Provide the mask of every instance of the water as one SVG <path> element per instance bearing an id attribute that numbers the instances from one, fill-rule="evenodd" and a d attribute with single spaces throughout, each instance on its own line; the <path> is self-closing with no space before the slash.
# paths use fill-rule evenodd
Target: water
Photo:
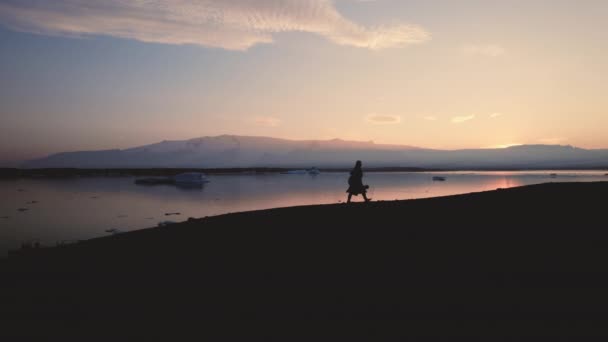
<path id="1" fill-rule="evenodd" d="M 0 182 L 0 256 L 4 256 L 9 249 L 15 249 L 25 242 L 38 241 L 43 245 L 53 245 L 65 240 L 77 240 L 109 235 L 105 230 L 116 229 L 127 231 L 156 226 L 162 220 L 183 221 L 190 217 L 201 217 L 242 211 L 301 205 L 345 202 L 348 173 L 324 173 L 318 176 L 273 174 L 259 175 L 221 175 L 209 176 L 210 182 L 200 189 L 179 188 L 174 186 L 135 186 L 133 177 L 107 178 L 35 179 L 5 180 Z M 608 177 L 599 171 L 536 171 L 532 172 L 453 172 L 431 173 L 366 173 L 363 182 L 371 186 L 369 196 L 375 200 L 413 199 L 465 193 L 556 181 L 562 182 L 607 181 Z M 432 181 L 432 176 L 443 176 L 448 179 L 444 182 Z M 549 173 L 557 173 L 557 178 L 551 178 Z M 164 215 L 167 213 L 180 213 L 180 215 Z M 361 201 L 361 197 L 354 197 L 355 201 Z"/>

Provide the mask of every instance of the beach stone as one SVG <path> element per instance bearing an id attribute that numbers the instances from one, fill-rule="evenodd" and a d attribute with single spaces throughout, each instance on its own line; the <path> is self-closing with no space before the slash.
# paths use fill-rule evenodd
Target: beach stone
<path id="1" fill-rule="evenodd" d="M 104 231 L 107 233 L 116 234 L 125 233 L 119 229 L 113 228 L 112 229 L 108 229 Z"/>

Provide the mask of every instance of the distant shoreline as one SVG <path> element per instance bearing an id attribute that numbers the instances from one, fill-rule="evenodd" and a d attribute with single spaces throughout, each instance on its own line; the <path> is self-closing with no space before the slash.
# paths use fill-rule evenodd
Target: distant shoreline
<path id="1" fill-rule="evenodd" d="M 76 177 L 114 177 L 137 176 L 171 176 L 185 172 L 200 172 L 212 175 L 274 174 L 292 170 L 303 169 L 302 167 L 285 168 L 263 167 L 253 167 L 249 168 L 89 168 L 49 168 L 31 169 L 9 168 L 0 168 L 0 179 L 29 178 L 53 178 Z M 478 172 L 502 172 L 529 171 L 604 171 L 608 172 L 608 167 L 601 167 L 578 168 L 467 168 L 453 169 L 431 168 L 401 167 L 375 167 L 365 168 L 365 172 Z M 351 168 L 320 168 L 320 171 L 325 173 L 342 172 L 348 172 Z"/>

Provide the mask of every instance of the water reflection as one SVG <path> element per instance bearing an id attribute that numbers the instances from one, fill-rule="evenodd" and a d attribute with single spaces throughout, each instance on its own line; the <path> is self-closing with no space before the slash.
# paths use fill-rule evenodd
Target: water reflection
<path id="1" fill-rule="evenodd" d="M 199 188 L 186 188 L 167 185 L 139 186 L 134 184 L 134 178 L 127 177 L 119 178 L 27 179 L 0 182 L 0 255 L 5 254 L 8 248 L 17 248 L 22 241 L 38 239 L 44 244 L 54 244 L 59 241 L 84 239 L 106 235 L 113 230 L 125 231 L 154 226 L 163 220 L 182 221 L 190 217 L 201 217 L 241 211 L 311 204 L 339 203 L 345 201 L 348 173 L 323 173 L 315 176 L 274 174 L 258 175 L 225 175 L 209 176 L 211 182 Z M 606 179 L 603 172 L 578 171 L 574 172 L 455 172 L 433 173 L 366 173 L 364 182 L 370 185 L 370 197 L 377 200 L 414 199 L 490 190 L 546 182 L 569 181 L 602 181 Z M 434 176 L 446 177 L 446 182 L 432 181 Z M 557 173 L 557 178 L 551 178 L 549 173 Z M 20 207 L 28 210 L 19 211 Z"/>

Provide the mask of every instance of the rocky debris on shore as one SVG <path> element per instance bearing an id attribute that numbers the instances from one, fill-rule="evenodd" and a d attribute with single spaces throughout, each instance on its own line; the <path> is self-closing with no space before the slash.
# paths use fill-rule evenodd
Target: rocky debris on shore
<path id="1" fill-rule="evenodd" d="M 21 244 L 21 250 L 32 249 L 37 249 L 43 247 L 38 239 L 30 239 L 32 240 L 24 241 Z"/>
<path id="2" fill-rule="evenodd" d="M 104 231 L 107 233 L 116 234 L 124 233 L 125 232 L 119 229 L 113 228 L 112 229 L 108 229 Z"/>
<path id="3" fill-rule="evenodd" d="M 56 246 L 60 247 L 61 246 L 65 246 L 75 244 L 80 242 L 83 240 L 61 240 L 56 242 Z"/>

